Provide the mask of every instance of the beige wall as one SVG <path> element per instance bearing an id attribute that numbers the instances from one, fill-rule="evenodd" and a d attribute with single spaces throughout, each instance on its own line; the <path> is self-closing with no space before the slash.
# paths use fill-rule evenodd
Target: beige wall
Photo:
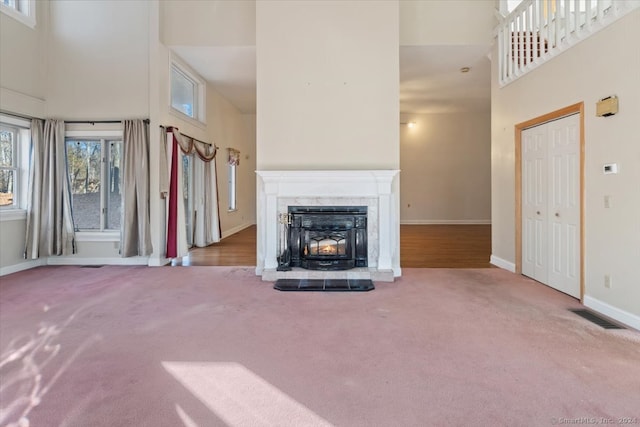
<path id="1" fill-rule="evenodd" d="M 0 55 L 2 59 L 0 63 L 0 87 L 25 95 L 39 99 L 44 99 L 45 95 L 44 77 L 46 73 L 46 48 L 47 24 L 49 12 L 49 2 L 37 1 L 36 6 L 36 25 L 33 29 L 11 17 L 0 13 Z M 0 99 L 4 110 L 14 111 L 22 108 L 16 108 L 12 105 L 6 105 L 7 99 Z M 18 111 L 24 114 L 34 114 L 29 111 Z"/>
<path id="2" fill-rule="evenodd" d="M 329 169 L 397 169 L 399 165 L 399 110 L 398 3 L 394 1 L 293 2 L 289 1 L 261 1 L 256 4 L 257 72 L 257 169 L 262 170 Z"/>
<path id="3" fill-rule="evenodd" d="M 640 142 L 638 135 L 638 119 L 640 115 L 640 57 L 628 41 L 640 39 L 640 11 L 636 11 L 575 46 L 523 77 L 501 89 L 493 81 L 492 96 L 492 212 L 493 229 L 492 246 L 493 255 L 508 262 L 515 263 L 514 186 L 514 125 L 569 105 L 584 101 L 585 109 L 585 180 L 586 208 L 585 296 L 636 316 L 640 316 L 640 285 L 637 265 L 640 255 Z M 595 104 L 597 99 L 616 94 L 620 100 L 620 114 L 606 118 L 595 117 Z M 602 168 L 604 163 L 618 163 L 620 171 L 617 175 L 603 175 Z M 611 196 L 611 208 L 605 210 L 603 200 L 605 195 Z M 610 289 L 604 287 L 605 274 L 611 275 L 612 285 Z M 495 60 L 493 75 L 497 75 Z"/>
<path id="4" fill-rule="evenodd" d="M 45 87 L 44 80 L 46 65 L 46 43 L 48 12 L 48 2 L 36 2 L 36 25 L 33 29 L 1 12 L 0 14 L 0 110 L 30 116 L 41 116 L 44 112 L 44 105 Z M 8 220 L 0 215 L 0 269 L 10 268 L 19 264 L 32 265 L 29 261 L 23 259 L 26 219 L 18 219 Z"/>
<path id="5" fill-rule="evenodd" d="M 161 41 L 168 46 L 255 46 L 255 22 L 256 2 L 252 0 L 236 0 L 232 1 L 224 0 L 162 0 L 160 4 L 161 30 Z"/>
<path id="6" fill-rule="evenodd" d="M 493 42 L 491 36 L 494 25 L 494 12 L 496 5 L 496 0 L 401 0 L 400 5 L 400 44 L 404 46 L 419 45 L 489 45 Z"/>
<path id="7" fill-rule="evenodd" d="M 406 223 L 489 223 L 491 215 L 491 115 L 489 111 L 445 114 L 401 114 L 401 123 L 415 122 L 416 126 L 412 128 L 402 124 L 400 131 L 402 180 L 401 185 L 401 222 Z"/>
<path id="8" fill-rule="evenodd" d="M 50 2 L 50 29 L 47 48 L 49 65 L 46 79 L 47 89 L 47 117 L 70 119 L 113 119 L 149 117 L 149 88 L 148 84 L 149 66 L 148 58 L 149 20 L 149 2 L 142 0 L 133 0 L 125 2 L 99 1 L 60 1 Z"/>

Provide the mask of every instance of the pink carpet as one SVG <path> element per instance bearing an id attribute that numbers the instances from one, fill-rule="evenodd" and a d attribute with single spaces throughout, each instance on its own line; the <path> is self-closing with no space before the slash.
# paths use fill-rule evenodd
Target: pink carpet
<path id="1" fill-rule="evenodd" d="M 566 310 L 581 307 L 576 300 L 535 282 L 499 269 L 403 269 L 403 277 L 394 283 L 376 283 L 376 290 L 364 293 L 332 293 L 278 292 L 254 275 L 253 267 L 103 267 L 98 269 L 71 267 L 43 267 L 0 278 L 0 425 L 19 426 L 439 426 L 540 426 L 598 420 L 633 418 L 640 424 L 640 333 L 632 330 L 605 330 Z"/>

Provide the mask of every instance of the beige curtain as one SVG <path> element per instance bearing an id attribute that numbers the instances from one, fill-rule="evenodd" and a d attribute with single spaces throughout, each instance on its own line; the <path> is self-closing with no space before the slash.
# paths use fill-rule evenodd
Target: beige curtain
<path id="1" fill-rule="evenodd" d="M 216 242 L 219 242 L 221 237 L 219 216 L 217 186 L 216 178 L 216 164 L 215 160 L 206 162 L 197 157 L 193 157 L 194 177 L 194 209 L 195 213 L 194 228 L 194 245 L 198 247 L 204 247 Z"/>
<path id="2" fill-rule="evenodd" d="M 26 259 L 36 259 L 41 256 L 68 255 L 76 252 L 70 189 L 66 160 L 65 125 L 63 121 L 48 119 L 44 121 L 35 118 L 32 122 L 32 137 L 27 210 L 27 226 L 25 240 L 25 251 L 24 255 Z"/>
<path id="3" fill-rule="evenodd" d="M 153 252 L 150 231 L 149 171 L 149 132 L 148 125 L 142 120 L 123 120 L 123 218 L 121 228 L 121 253 L 122 257 L 141 256 L 148 256 Z"/>

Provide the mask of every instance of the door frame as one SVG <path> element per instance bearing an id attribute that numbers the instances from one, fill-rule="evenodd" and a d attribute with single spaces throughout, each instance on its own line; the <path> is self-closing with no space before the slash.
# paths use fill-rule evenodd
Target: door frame
<path id="1" fill-rule="evenodd" d="M 568 116 L 576 113 L 580 115 L 579 120 L 580 124 L 579 147 L 580 163 L 579 167 L 580 203 L 580 213 L 579 217 L 580 225 L 580 241 L 579 245 L 580 251 L 579 257 L 580 291 L 580 301 L 583 302 L 584 294 L 584 273 L 585 217 L 585 192 L 584 179 L 585 157 L 584 118 L 584 102 L 580 102 L 551 112 L 515 125 L 515 220 L 516 236 L 515 247 L 516 274 L 522 274 L 522 144 L 522 132 L 526 129 Z"/>

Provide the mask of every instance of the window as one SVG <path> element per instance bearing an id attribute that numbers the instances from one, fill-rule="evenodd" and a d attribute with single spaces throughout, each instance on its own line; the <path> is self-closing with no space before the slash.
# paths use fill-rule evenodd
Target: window
<path id="1" fill-rule="evenodd" d="M 34 28 L 36 24 L 35 13 L 35 0 L 0 0 L 0 11 L 5 14 L 25 24 L 32 28 Z"/>
<path id="2" fill-rule="evenodd" d="M 95 231 L 120 230 L 122 205 L 121 193 L 122 187 L 122 139 L 92 138 L 66 138 L 67 150 L 67 165 L 72 197 L 72 207 L 74 224 L 77 231 Z"/>
<path id="3" fill-rule="evenodd" d="M 240 151 L 233 148 L 227 148 L 227 152 L 228 176 L 228 211 L 237 211 L 237 167 L 240 162 Z"/>
<path id="4" fill-rule="evenodd" d="M 203 123 L 205 122 L 204 115 L 204 81 L 191 72 L 184 66 L 175 60 L 172 60 L 170 77 L 171 109 L 179 114 Z"/>
<path id="5" fill-rule="evenodd" d="M 18 145 L 17 141 L 19 136 L 18 129 L 1 124 L 0 129 L 0 207 L 4 208 L 11 207 L 17 207 L 19 204 L 17 187 L 19 170 L 18 165 Z"/>
<path id="6" fill-rule="evenodd" d="M 229 193 L 228 202 L 228 210 L 233 211 L 237 210 L 236 195 L 236 172 L 237 167 L 236 164 L 228 164 L 228 195 Z"/>
<path id="7" fill-rule="evenodd" d="M 2 214 L 1 220 L 17 219 L 23 217 L 27 199 L 26 194 L 28 179 L 28 166 L 30 142 L 30 121 L 12 116 L 1 114 L 0 119 L 0 210 Z"/>

